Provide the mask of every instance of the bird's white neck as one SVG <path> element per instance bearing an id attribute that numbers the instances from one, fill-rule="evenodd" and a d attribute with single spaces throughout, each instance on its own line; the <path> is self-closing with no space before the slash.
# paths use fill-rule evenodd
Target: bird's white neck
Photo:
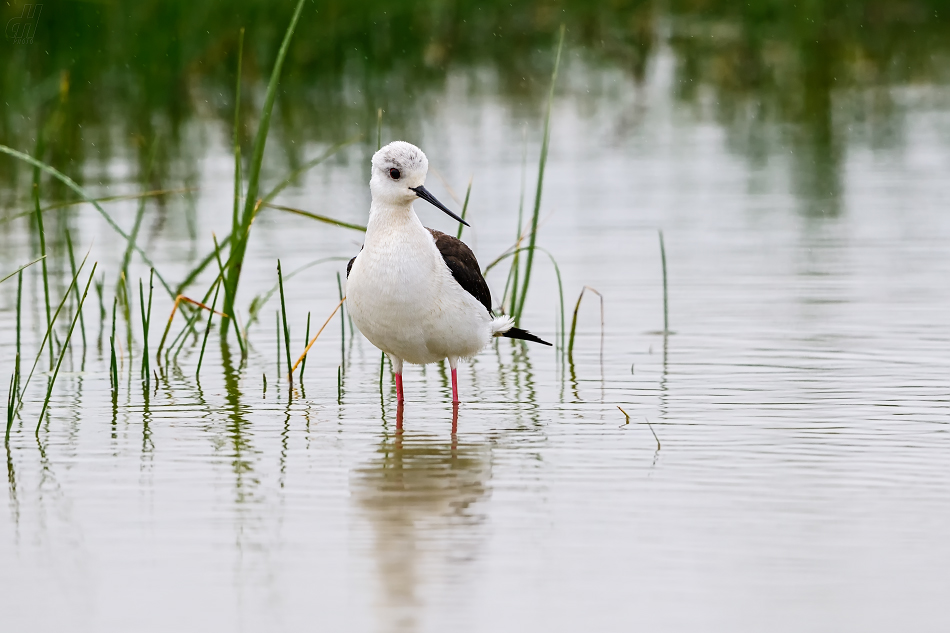
<path id="1" fill-rule="evenodd" d="M 390 236 L 409 231 L 426 231 L 411 205 L 395 205 L 374 201 L 371 206 L 369 220 L 367 225 L 366 238 L 367 243 L 373 242 L 384 236 Z"/>

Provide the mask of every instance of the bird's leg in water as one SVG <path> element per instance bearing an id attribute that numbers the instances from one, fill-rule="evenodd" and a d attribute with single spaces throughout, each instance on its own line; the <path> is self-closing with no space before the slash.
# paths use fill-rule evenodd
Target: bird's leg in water
<path id="1" fill-rule="evenodd" d="M 390 355 L 390 359 L 395 375 L 397 395 L 397 402 L 400 403 L 404 402 L 404 397 L 402 376 L 403 360 Z"/>
<path id="2" fill-rule="evenodd" d="M 453 358 L 449 358 L 449 362 L 451 369 L 452 392 L 453 394 L 453 404 L 458 404 L 459 402 L 457 380 L 457 359 Z"/>

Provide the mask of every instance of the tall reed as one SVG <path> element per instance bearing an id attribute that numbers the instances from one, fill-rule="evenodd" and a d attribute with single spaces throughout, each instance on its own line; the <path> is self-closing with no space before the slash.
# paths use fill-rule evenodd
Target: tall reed
<path id="1" fill-rule="evenodd" d="M 278 53 L 270 78 L 264 100 L 260 121 L 254 143 L 248 169 L 247 189 L 244 198 L 243 212 L 234 215 L 232 219 L 232 243 L 226 268 L 225 285 L 224 312 L 236 323 L 235 301 L 252 222 L 259 207 L 257 203 L 261 168 L 274 103 L 276 99 L 280 74 L 295 29 L 304 5 L 305 0 L 298 0 L 298 2 Z"/>
<path id="2" fill-rule="evenodd" d="M 560 34 L 547 104 L 538 173 L 537 185 L 526 257 L 524 276 L 520 293 L 517 310 L 512 314 L 517 324 L 522 315 L 531 277 L 540 211 L 542 191 L 550 137 L 550 119 L 555 87 L 558 73 L 565 32 L 565 27 L 562 23 Z"/>

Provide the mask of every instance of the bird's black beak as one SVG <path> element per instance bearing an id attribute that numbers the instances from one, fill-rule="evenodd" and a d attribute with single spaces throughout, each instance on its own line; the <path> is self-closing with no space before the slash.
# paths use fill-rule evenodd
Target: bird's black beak
<path id="1" fill-rule="evenodd" d="M 424 186 L 421 185 L 417 187 L 410 187 L 410 189 L 416 193 L 418 197 L 432 204 L 460 223 L 466 226 L 470 226 L 467 222 L 452 212 L 434 197 Z"/>

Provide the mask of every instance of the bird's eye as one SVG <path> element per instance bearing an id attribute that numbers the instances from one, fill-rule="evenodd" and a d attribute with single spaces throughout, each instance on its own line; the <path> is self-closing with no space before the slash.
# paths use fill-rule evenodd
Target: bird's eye
<path id="1" fill-rule="evenodd" d="M 397 180 L 400 178 L 400 172 L 399 170 L 395 168 L 391 168 L 389 172 L 389 173 L 392 178 L 392 179 Z"/>

